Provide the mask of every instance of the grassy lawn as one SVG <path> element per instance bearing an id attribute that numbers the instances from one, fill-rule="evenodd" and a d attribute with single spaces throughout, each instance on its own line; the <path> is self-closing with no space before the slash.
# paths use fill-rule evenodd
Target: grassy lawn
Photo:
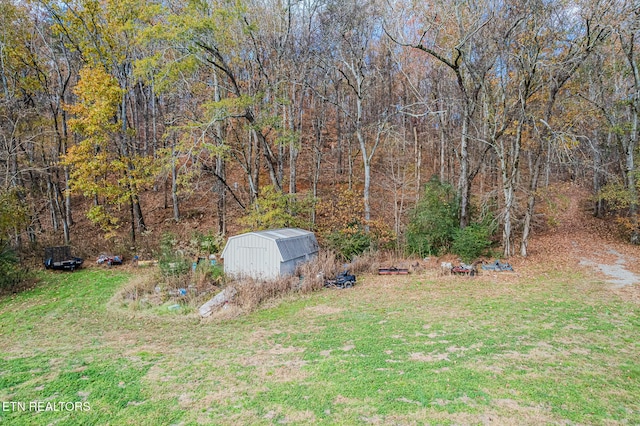
<path id="1" fill-rule="evenodd" d="M 242 318 L 223 322 L 205 322 L 180 314 L 153 316 L 113 308 L 109 301 L 131 276 L 108 270 L 85 270 L 73 273 L 45 275 L 45 283 L 36 289 L 0 301 L 0 404 L 0 424 L 114 425 L 207 424 L 484 424 L 640 424 L 640 306 L 618 296 L 603 283 L 581 274 L 553 271 L 529 276 L 438 277 L 434 275 L 363 277 L 353 290 L 327 290 L 300 298 L 289 297 Z M 28 411 L 29 402 L 86 402 L 90 410 Z M 11 402 L 26 402 L 26 412 L 6 405 Z"/>

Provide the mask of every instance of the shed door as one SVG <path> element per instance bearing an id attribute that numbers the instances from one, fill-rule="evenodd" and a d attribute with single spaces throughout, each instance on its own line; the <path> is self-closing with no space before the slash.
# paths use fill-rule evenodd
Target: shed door
<path id="1" fill-rule="evenodd" d="M 241 247 L 240 249 L 242 266 L 241 269 L 249 275 L 255 278 L 270 276 L 270 273 L 266 248 L 260 247 Z"/>

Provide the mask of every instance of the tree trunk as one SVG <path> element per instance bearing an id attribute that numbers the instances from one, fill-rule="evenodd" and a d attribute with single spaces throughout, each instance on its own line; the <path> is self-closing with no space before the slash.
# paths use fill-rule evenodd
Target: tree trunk
<path id="1" fill-rule="evenodd" d="M 248 174 L 250 191 L 251 193 L 251 201 L 257 201 L 259 194 L 259 185 L 260 167 L 261 145 L 258 139 L 257 133 L 255 130 L 251 130 L 249 136 L 250 141 L 249 146 L 251 150 L 249 154 L 249 160 L 251 169 L 250 169 Z"/>
<path id="2" fill-rule="evenodd" d="M 446 153 L 446 141 L 445 124 L 443 116 L 444 112 L 438 113 L 439 127 L 440 132 L 439 159 L 439 172 L 440 182 L 443 183 L 447 182 L 446 167 L 447 162 Z"/>
<path id="3" fill-rule="evenodd" d="M 635 152 L 638 146 L 639 128 L 640 100 L 640 70 L 637 63 L 637 58 L 635 52 L 635 33 L 632 33 L 629 38 L 629 42 L 625 52 L 633 75 L 634 83 L 634 91 L 631 105 L 630 106 L 632 116 L 632 120 L 628 145 L 625 148 L 625 157 L 626 184 L 629 195 L 629 215 L 631 222 L 631 229 L 630 242 L 633 244 L 640 244 L 640 231 L 638 228 L 638 204 L 639 206 L 638 191 L 636 185 L 636 174 L 634 160 Z"/>
<path id="4" fill-rule="evenodd" d="M 532 178 L 529 187 L 529 194 L 527 202 L 527 208 L 525 213 L 520 253 L 525 258 L 528 254 L 528 244 L 531 231 L 532 221 L 534 213 L 537 187 L 541 169 L 542 161 L 544 154 L 542 146 L 540 146 L 534 156 Z"/>
<path id="5" fill-rule="evenodd" d="M 627 190 L 629 194 L 629 215 L 631 223 L 631 229 L 630 242 L 633 244 L 640 244 L 640 236 L 638 228 L 638 193 L 636 185 L 636 181 L 634 159 L 635 150 L 637 146 L 638 130 L 638 113 L 632 107 L 632 126 L 630 138 L 628 145 L 625 148 L 625 162 L 626 182 Z"/>
<path id="6" fill-rule="evenodd" d="M 370 195 L 371 177 L 371 166 L 365 140 L 362 132 L 359 128 L 356 133 L 356 134 L 360 147 L 363 160 L 364 177 L 363 192 L 364 214 L 364 228 L 367 233 L 369 230 L 369 224 L 371 217 Z"/>
<path id="7" fill-rule="evenodd" d="M 503 213 L 503 253 L 506 258 L 511 257 L 515 252 L 512 240 L 512 218 L 515 201 L 515 185 L 519 169 L 520 155 L 520 151 L 522 143 L 522 138 L 523 120 L 520 120 L 517 126 L 515 139 L 505 147 L 504 139 L 501 140 L 499 144 L 500 149 L 498 153 L 500 164 L 502 180 L 502 188 L 505 203 Z"/>
<path id="8" fill-rule="evenodd" d="M 227 226 L 226 219 L 226 214 L 227 202 L 226 198 L 227 194 L 226 177 L 226 163 L 223 155 L 219 153 L 216 157 L 215 172 L 218 178 L 214 187 L 214 189 L 218 197 L 217 207 L 218 223 L 218 233 L 221 235 L 226 235 Z M 215 129 L 216 136 L 219 146 L 224 146 L 225 142 L 225 137 L 222 126 L 220 122 L 216 122 Z M 217 73 L 214 73 L 214 99 L 217 103 L 221 100 L 220 87 L 218 81 L 218 77 Z"/>
<path id="9" fill-rule="evenodd" d="M 60 204 L 58 196 L 59 196 L 59 188 L 56 188 L 56 202 L 58 210 L 59 210 L 62 217 L 63 232 L 63 236 L 65 245 L 71 244 L 70 243 L 70 232 L 69 225 L 65 217 L 61 207 Z"/>
<path id="10" fill-rule="evenodd" d="M 222 235 L 226 235 L 227 226 L 226 219 L 226 207 L 227 203 L 226 200 L 227 188 L 221 180 L 226 179 L 226 170 L 224 157 L 220 155 L 216 157 L 216 174 L 221 178 L 217 180 L 216 191 L 218 195 L 217 209 L 218 219 L 218 233 Z"/>
<path id="11" fill-rule="evenodd" d="M 172 146 L 171 165 L 171 195 L 173 211 L 173 218 L 175 222 L 179 222 L 181 217 L 180 213 L 178 191 L 178 183 L 177 185 L 178 174 L 176 162 L 175 141 L 174 139 Z"/>
<path id="12" fill-rule="evenodd" d="M 465 106 L 462 127 L 462 132 L 460 150 L 460 174 L 458 187 L 458 191 L 460 198 L 460 228 L 463 229 L 469 224 L 469 197 L 470 193 L 469 170 L 468 145 L 468 133 L 470 121 L 470 112 L 468 106 Z"/>
<path id="13" fill-rule="evenodd" d="M 420 196 L 421 180 L 422 154 L 422 148 L 418 136 L 417 127 L 413 125 L 414 149 L 415 175 L 416 198 L 416 202 L 418 201 Z"/>
<path id="14" fill-rule="evenodd" d="M 47 190 L 48 204 L 50 212 L 50 216 L 52 221 L 53 232 L 57 232 L 59 227 L 58 222 L 58 217 L 55 206 L 55 200 L 56 196 L 53 183 L 51 181 L 51 176 L 49 175 L 47 179 Z"/>
<path id="15" fill-rule="evenodd" d="M 322 152 L 323 140 L 322 135 L 323 119 L 319 117 L 313 121 L 315 133 L 314 150 L 314 167 L 312 177 L 312 190 L 314 199 L 318 198 L 318 186 L 320 177 L 322 158 Z M 316 220 L 316 210 L 315 203 L 312 212 L 312 223 L 315 224 Z"/>
<path id="16" fill-rule="evenodd" d="M 139 232 L 145 232 L 146 228 L 141 207 L 137 188 L 131 176 L 131 172 L 135 169 L 131 159 L 132 154 L 128 144 L 127 132 L 128 128 L 127 101 L 128 86 L 127 81 L 127 70 L 130 64 L 124 64 L 122 73 L 124 84 L 121 102 L 121 133 L 120 137 L 121 147 L 121 153 L 128 163 L 125 177 L 127 181 L 128 189 L 130 194 L 131 212 L 132 227 Z M 135 243 L 135 231 L 132 231 L 132 238 Z"/>
<path id="17" fill-rule="evenodd" d="M 131 227 L 131 240 L 134 245 L 135 245 L 136 239 L 136 224 L 135 211 L 134 206 L 133 195 L 130 195 L 130 205 Z"/>

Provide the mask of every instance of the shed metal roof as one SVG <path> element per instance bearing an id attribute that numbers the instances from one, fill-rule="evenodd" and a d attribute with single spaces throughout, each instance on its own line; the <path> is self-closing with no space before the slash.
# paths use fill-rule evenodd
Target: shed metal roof
<path id="1" fill-rule="evenodd" d="M 248 233 L 234 236 L 229 239 L 241 238 L 247 235 L 252 235 L 271 240 L 275 242 L 282 257 L 283 262 L 298 258 L 307 254 L 317 253 L 319 249 L 314 233 L 302 229 L 294 228 L 284 228 L 280 229 L 250 232 Z"/>
<path id="2" fill-rule="evenodd" d="M 293 238 L 276 240 L 276 242 L 284 262 L 293 259 L 298 258 L 307 254 L 318 253 L 318 245 L 314 235 L 310 235 Z"/>
<path id="3" fill-rule="evenodd" d="M 271 239 L 275 241 L 284 262 L 297 258 L 305 254 L 316 253 L 318 250 L 318 245 L 315 236 L 312 232 L 296 228 L 282 228 L 282 229 L 259 231 L 254 232 L 255 235 L 266 238 Z"/>
<path id="4" fill-rule="evenodd" d="M 279 229 L 259 231 L 250 232 L 250 233 L 274 240 L 278 240 L 297 237 L 313 235 L 312 232 L 297 228 L 283 228 Z"/>

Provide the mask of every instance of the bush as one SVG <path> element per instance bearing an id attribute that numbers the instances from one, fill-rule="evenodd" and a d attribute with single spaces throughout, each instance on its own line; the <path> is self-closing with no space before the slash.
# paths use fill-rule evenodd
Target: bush
<path id="1" fill-rule="evenodd" d="M 459 255 L 463 261 L 468 263 L 480 256 L 487 255 L 492 244 L 491 238 L 495 231 L 495 225 L 491 219 L 487 218 L 483 222 L 470 224 L 463 229 L 459 229 L 455 231 L 454 239 L 451 249 L 452 252 Z"/>
<path id="2" fill-rule="evenodd" d="M 196 231 L 193 235 L 190 241 L 189 254 L 200 257 L 207 257 L 212 254 L 220 253 L 224 247 L 225 239 L 223 235 L 209 231 L 206 235 Z"/>
<path id="3" fill-rule="evenodd" d="M 423 257 L 429 255 L 437 255 L 447 252 L 450 248 L 458 229 L 459 203 L 452 186 L 441 182 L 434 177 L 426 184 L 422 195 L 416 206 L 410 213 L 410 221 L 407 227 L 406 236 L 408 253 Z"/>
<path id="4" fill-rule="evenodd" d="M 370 248 L 376 237 L 373 232 L 366 232 L 362 218 L 364 214 L 364 206 L 362 197 L 353 190 L 338 187 L 333 197 L 324 199 L 319 202 L 317 208 L 317 214 L 319 227 L 318 232 L 321 238 L 321 243 L 333 251 L 343 260 L 349 260 Z"/>
<path id="5" fill-rule="evenodd" d="M 597 195 L 596 200 L 602 202 L 605 215 L 615 218 L 613 222 L 618 228 L 621 237 L 633 244 L 639 244 L 640 229 L 638 225 L 640 221 L 640 217 L 637 211 L 637 207 L 633 206 L 633 201 L 632 193 L 628 190 L 623 183 L 618 181 L 604 186 Z"/>
<path id="6" fill-rule="evenodd" d="M 192 274 L 191 281 L 198 287 L 200 287 L 211 284 L 219 285 L 223 285 L 225 281 L 225 276 L 223 266 L 219 264 L 212 265 L 207 261 L 200 261 L 197 265 Z"/>
<path id="7" fill-rule="evenodd" d="M 158 264 L 160 269 L 165 276 L 179 276 L 185 274 L 190 271 L 191 263 L 180 251 L 176 249 L 177 241 L 174 235 L 170 233 L 163 233 L 161 237 L 160 246 L 160 252 Z"/>
<path id="8" fill-rule="evenodd" d="M 351 260 L 356 256 L 361 254 L 370 248 L 372 242 L 370 233 L 366 233 L 361 227 L 355 225 L 350 229 L 332 232 L 326 236 L 326 241 L 330 249 L 335 251 L 343 260 Z"/>
<path id="9" fill-rule="evenodd" d="M 7 244 L 0 243 L 0 292 L 13 290 L 31 278 L 31 272 L 21 267 L 18 257 L 13 249 Z"/>

